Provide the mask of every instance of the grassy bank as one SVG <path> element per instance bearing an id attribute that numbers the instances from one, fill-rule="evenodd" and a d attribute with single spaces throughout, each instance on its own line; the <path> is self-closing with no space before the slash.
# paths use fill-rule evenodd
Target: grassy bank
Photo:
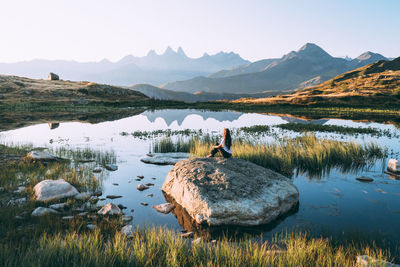
<path id="1" fill-rule="evenodd" d="M 312 135 L 306 135 L 295 138 L 285 138 L 273 143 L 262 143 L 251 140 L 243 139 L 235 140 L 233 144 L 233 157 L 244 159 L 291 177 L 294 172 L 301 173 L 305 173 L 310 176 L 320 176 L 334 168 L 338 168 L 343 171 L 347 171 L 362 168 L 374 163 L 376 160 L 386 158 L 387 150 L 372 143 L 366 145 L 362 145 L 354 142 L 346 142 L 324 139 L 319 139 Z M 198 138 L 194 138 L 184 141 L 179 139 L 173 140 L 168 138 L 159 140 L 154 147 L 156 152 L 190 152 L 193 156 L 203 157 L 207 155 L 216 141 L 209 137 L 206 139 Z"/>

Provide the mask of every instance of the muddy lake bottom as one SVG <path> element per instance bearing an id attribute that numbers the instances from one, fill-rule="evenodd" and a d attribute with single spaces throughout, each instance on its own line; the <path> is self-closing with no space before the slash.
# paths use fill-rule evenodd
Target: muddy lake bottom
<path id="1" fill-rule="evenodd" d="M 135 227 L 161 226 L 178 231 L 184 230 L 191 231 L 214 238 L 224 235 L 241 237 L 248 235 L 269 239 L 280 232 L 306 231 L 314 235 L 321 235 L 337 239 L 378 240 L 394 246 L 399 246 L 400 234 L 398 226 L 400 219 L 400 181 L 384 173 L 389 158 L 399 158 L 400 149 L 399 130 L 394 125 L 334 119 L 307 121 L 286 117 L 272 116 L 253 113 L 243 113 L 227 111 L 216 112 L 195 110 L 176 110 L 145 111 L 141 114 L 118 120 L 94 124 L 74 122 L 61 123 L 55 128 L 45 124 L 40 124 L 18 129 L 0 132 L 1 143 L 31 144 L 35 147 L 45 147 L 88 148 L 104 151 L 113 150 L 117 157 L 118 170 L 113 172 L 104 170 L 102 174 L 93 174 L 101 178 L 103 195 L 120 195 L 122 198 L 101 200 L 98 204 L 103 205 L 109 202 L 126 206 L 124 213 L 135 217 L 131 223 Z M 272 127 L 274 135 L 253 136 L 264 141 L 273 141 L 276 136 L 294 137 L 300 134 L 292 131 L 277 129 L 273 126 L 289 122 L 312 123 L 324 125 L 336 125 L 350 127 L 369 127 L 392 132 L 392 136 L 373 136 L 366 134 L 351 135 L 331 133 L 315 133 L 316 137 L 344 141 L 353 141 L 365 144 L 373 142 L 388 149 L 389 155 L 385 160 L 376 162 L 367 168 L 360 170 L 345 172 L 335 169 L 316 177 L 310 177 L 306 174 L 294 174 L 292 178 L 299 191 L 299 205 L 288 214 L 267 225 L 256 227 L 226 227 L 210 228 L 206 227 L 196 228 L 185 212 L 179 209 L 167 215 L 156 212 L 151 206 L 167 202 L 161 190 L 162 185 L 172 165 L 163 166 L 147 164 L 140 161 L 152 148 L 157 136 L 143 137 L 135 137 L 131 135 L 121 135 L 122 132 L 131 133 L 136 131 L 175 130 L 198 130 L 219 136 L 224 128 L 237 128 L 258 125 L 267 125 Z M 154 183 L 148 190 L 138 191 L 135 187 L 140 183 Z M 371 177 L 374 181 L 366 183 L 355 179 L 361 176 Z M 141 181 L 137 181 L 137 176 L 145 176 Z M 146 202 L 149 206 L 143 206 L 140 202 Z"/>

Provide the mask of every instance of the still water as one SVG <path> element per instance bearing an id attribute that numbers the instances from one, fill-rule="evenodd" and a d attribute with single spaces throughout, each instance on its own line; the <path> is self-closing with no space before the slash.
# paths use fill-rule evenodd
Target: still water
<path id="1" fill-rule="evenodd" d="M 167 215 L 158 213 L 150 207 L 167 201 L 161 191 L 162 184 L 172 166 L 161 166 L 144 164 L 140 160 L 150 149 L 152 140 L 137 138 L 130 135 L 122 137 L 121 132 L 148 131 L 164 129 L 179 130 L 188 129 L 201 130 L 214 134 L 220 134 L 224 128 L 236 128 L 255 125 L 276 125 L 289 122 L 328 124 L 356 127 L 371 127 L 389 131 L 398 136 L 400 132 L 394 125 L 333 119 L 306 122 L 295 118 L 233 112 L 229 111 L 215 112 L 192 110 L 162 110 L 153 112 L 147 111 L 139 115 L 118 120 L 94 124 L 74 122 L 61 123 L 59 127 L 51 130 L 48 124 L 40 124 L 0 133 L 0 140 L 7 143 L 11 142 L 24 144 L 30 143 L 37 147 L 60 147 L 83 148 L 88 147 L 100 150 L 114 150 L 117 156 L 118 171 L 108 173 L 103 181 L 103 195 L 123 195 L 118 199 L 100 201 L 99 205 L 109 202 L 126 206 L 125 214 L 134 216 L 132 224 L 140 227 L 158 225 L 178 230 L 182 229 L 193 230 L 185 215 L 178 211 Z M 368 238 L 376 236 L 392 242 L 400 241 L 400 181 L 391 179 L 388 175 L 383 173 L 386 166 L 387 159 L 383 162 L 379 161 L 368 169 L 351 173 L 342 173 L 337 169 L 319 178 L 310 178 L 305 175 L 292 176 L 294 184 L 298 187 L 300 195 L 298 208 L 283 218 L 269 225 L 234 229 L 240 233 L 254 233 L 269 237 L 282 231 L 303 230 L 330 235 L 342 236 L 362 234 Z M 399 137 L 372 137 L 368 135 L 359 135 L 355 136 L 326 133 L 315 133 L 319 137 L 343 140 L 353 140 L 364 143 L 373 142 L 387 147 L 391 157 L 399 158 L 400 146 Z M 155 186 L 141 192 L 136 189 L 137 183 L 155 183 Z M 368 176 L 375 180 L 370 183 L 363 183 L 354 179 L 363 175 Z M 295 136 L 299 134 L 289 131 L 278 131 L 279 136 Z M 224 231 L 208 231 L 208 234 L 217 235 Z M 135 180 L 139 174 L 145 177 L 141 182 Z M 147 202 L 149 206 L 142 206 L 139 202 Z M 152 192 L 153 197 L 148 196 Z"/>

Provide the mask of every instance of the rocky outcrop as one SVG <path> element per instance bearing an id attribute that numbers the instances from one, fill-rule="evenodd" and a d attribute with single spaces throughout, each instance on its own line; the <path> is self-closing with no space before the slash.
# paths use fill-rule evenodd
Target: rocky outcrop
<path id="1" fill-rule="evenodd" d="M 59 76 L 57 74 L 50 72 L 48 76 L 48 80 L 59 80 Z"/>
<path id="2" fill-rule="evenodd" d="M 78 194 L 79 194 L 78 190 L 70 184 L 64 180 L 62 179 L 58 179 L 60 180 L 44 180 L 37 184 L 35 186 L 33 189 L 37 200 L 40 201 L 47 201 L 65 198 L 70 197 L 72 197 Z"/>
<path id="3" fill-rule="evenodd" d="M 159 165 L 173 165 L 180 161 L 189 157 L 191 155 L 188 153 L 176 152 L 172 152 L 170 153 L 155 153 L 148 157 L 142 158 L 141 161 L 145 163 Z"/>
<path id="4" fill-rule="evenodd" d="M 193 158 L 178 162 L 169 173 L 162 187 L 163 191 L 185 209 L 192 218 L 199 224 L 204 223 L 211 225 L 245 225 L 249 226 L 269 223 L 292 209 L 298 203 L 299 195 L 298 191 L 290 179 L 271 170 L 243 160 L 234 158 L 230 159 L 206 158 Z"/>

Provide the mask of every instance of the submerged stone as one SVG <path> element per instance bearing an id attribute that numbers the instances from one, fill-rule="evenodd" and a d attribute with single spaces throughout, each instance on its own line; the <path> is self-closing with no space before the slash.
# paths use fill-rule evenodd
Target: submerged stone
<path id="1" fill-rule="evenodd" d="M 178 162 L 169 173 L 161 189 L 184 208 L 191 217 L 199 224 L 204 223 L 211 225 L 239 225 L 248 226 L 266 224 L 289 211 L 298 204 L 299 192 L 290 179 L 273 171 L 250 162 L 234 158 L 229 159 L 207 158 L 192 158 Z"/>
<path id="2" fill-rule="evenodd" d="M 173 165 L 180 161 L 189 157 L 191 155 L 188 153 L 177 152 L 174 152 L 170 153 L 156 153 L 151 157 L 146 157 L 141 159 L 142 162 L 150 164 L 161 165 Z"/>
<path id="3" fill-rule="evenodd" d="M 365 176 L 360 176 L 362 177 L 357 177 L 356 180 L 363 182 L 370 182 L 374 181 L 373 178 L 372 178 Z"/>
<path id="4" fill-rule="evenodd" d="M 110 171 L 114 171 L 118 170 L 118 166 L 114 164 L 108 164 L 104 165 L 105 168 Z"/>

